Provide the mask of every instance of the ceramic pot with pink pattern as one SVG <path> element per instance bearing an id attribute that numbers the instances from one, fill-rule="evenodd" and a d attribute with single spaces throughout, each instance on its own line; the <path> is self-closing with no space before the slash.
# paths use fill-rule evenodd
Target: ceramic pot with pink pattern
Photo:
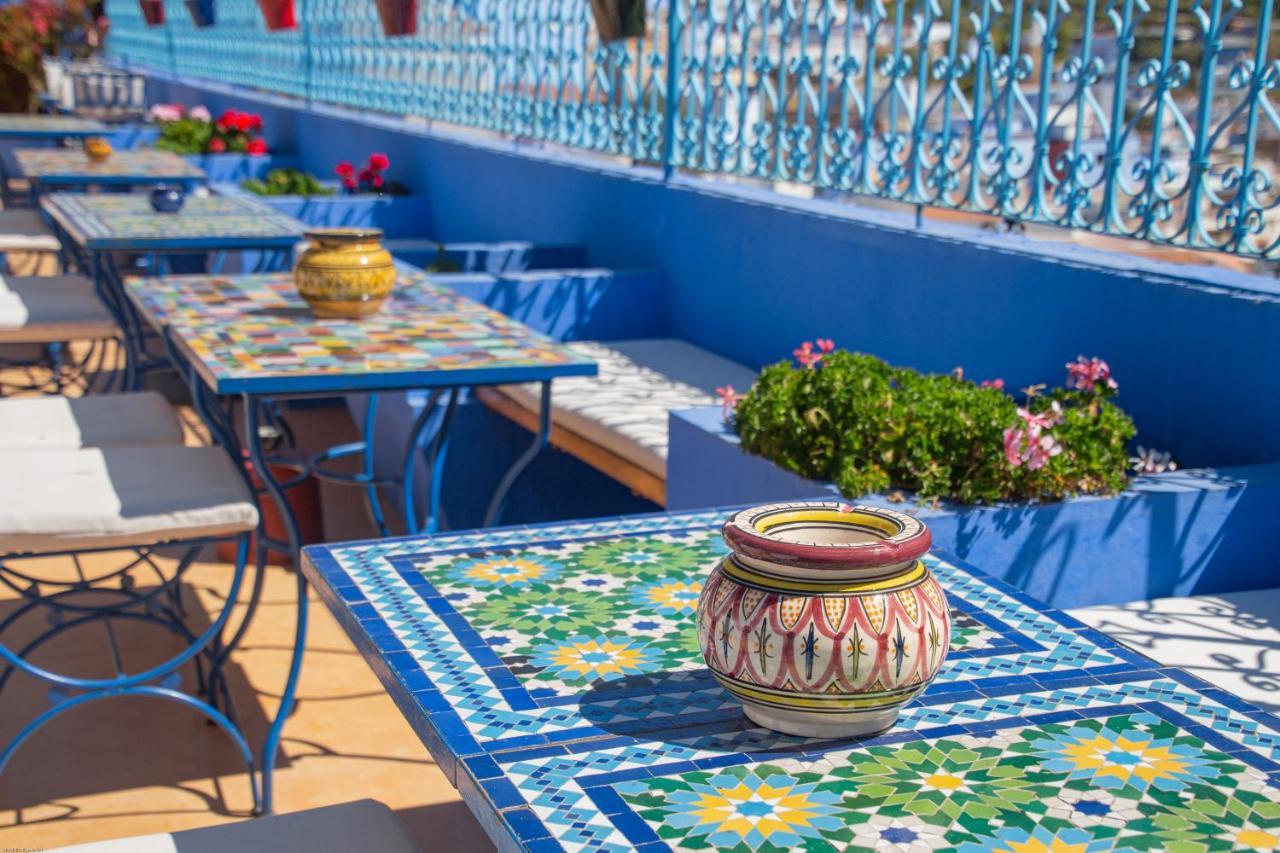
<path id="1" fill-rule="evenodd" d="M 836 502 L 802 502 L 769 505 L 741 511 L 725 522 L 721 535 L 733 552 L 716 565 L 702 592 L 697 613 L 698 640 L 707 664 L 718 681 L 743 704 L 747 716 L 757 724 L 784 733 L 814 737 L 866 736 L 891 727 L 903 706 L 922 692 L 941 670 L 950 640 L 950 614 L 944 592 L 921 559 L 931 546 L 931 534 L 919 520 L 899 512 Z"/>

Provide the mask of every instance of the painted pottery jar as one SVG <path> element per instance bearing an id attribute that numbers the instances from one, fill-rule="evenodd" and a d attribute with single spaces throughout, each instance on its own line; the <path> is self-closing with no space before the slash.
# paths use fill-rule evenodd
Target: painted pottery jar
<path id="1" fill-rule="evenodd" d="M 891 510 L 831 502 L 803 502 L 770 505 L 741 511 L 726 522 L 721 533 L 732 552 L 714 568 L 699 601 L 697 623 L 699 646 L 715 678 L 742 703 L 747 716 L 759 725 L 785 733 L 814 737 L 868 736 L 891 726 L 904 705 L 923 691 L 937 675 L 946 656 L 950 638 L 950 615 L 944 592 L 921 559 L 931 545 L 931 534 L 918 519 Z"/>
<path id="2" fill-rule="evenodd" d="M 376 312 L 394 289 L 396 274 L 392 256 L 380 243 L 384 232 L 375 228 L 327 228 L 311 230 L 304 234 L 311 244 L 297 262 L 294 272 L 295 283 L 302 298 L 307 301 L 317 316 L 355 318 Z"/>
<path id="3" fill-rule="evenodd" d="M 103 162 L 109 158 L 113 153 L 113 149 L 110 143 L 107 139 L 100 137 L 86 137 L 82 143 L 82 149 L 89 160 L 93 162 Z"/>

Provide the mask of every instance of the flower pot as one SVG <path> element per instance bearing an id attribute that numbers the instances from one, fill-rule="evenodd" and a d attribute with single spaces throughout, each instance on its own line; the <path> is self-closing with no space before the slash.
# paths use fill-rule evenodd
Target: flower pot
<path id="1" fill-rule="evenodd" d="M 308 477 L 285 489 L 285 497 L 297 521 L 302 544 L 314 544 L 323 541 L 323 524 L 318 481 L 313 477 Z M 267 495 L 260 502 L 262 526 L 269 538 L 283 541 L 287 536 L 284 522 L 275 501 Z M 280 483 L 289 483 L 297 479 L 303 470 L 303 466 L 281 463 L 274 463 L 269 466 L 273 477 Z M 219 542 L 216 550 L 219 560 L 233 563 L 236 553 L 236 542 Z M 292 555 L 268 548 L 267 556 L 268 562 L 275 565 L 289 565 L 292 561 Z M 244 463 L 254 487 L 262 488 L 263 484 L 247 457 Z M 250 559 L 252 560 L 256 543 L 256 532 L 251 539 Z"/>
<path id="2" fill-rule="evenodd" d="M 915 518 L 888 510 L 823 501 L 767 505 L 739 512 L 726 522 L 721 533 L 732 552 L 714 568 L 698 603 L 697 629 L 700 648 L 715 678 L 743 704 L 746 715 L 758 725 L 789 734 L 812 737 L 868 736 L 891 727 L 902 707 L 922 692 L 940 671 L 950 641 L 950 616 L 944 592 L 921 560 L 932 542 L 927 528 Z"/>
<path id="3" fill-rule="evenodd" d="M 193 23 L 196 27 L 201 28 L 213 26 L 216 22 L 216 16 L 214 0 L 185 0 L 186 5 Z"/>
<path id="4" fill-rule="evenodd" d="M 642 37 L 645 32 L 645 0 L 590 0 L 590 7 L 601 41 L 608 42 L 629 38 Z"/>
<path id="5" fill-rule="evenodd" d="M 417 0 L 375 0 L 384 35 L 388 37 L 416 34 L 417 13 Z"/>
<path id="6" fill-rule="evenodd" d="M 318 317 L 357 318 L 376 312 L 393 290 L 396 276 L 392 256 L 381 244 L 383 233 L 380 229 L 334 228 L 308 231 L 304 234 L 311 244 L 300 257 L 294 271 L 295 283 L 300 294 Z"/>
<path id="7" fill-rule="evenodd" d="M 165 23 L 165 12 L 163 0 L 138 0 L 145 24 L 150 27 L 161 26 Z"/>
<path id="8" fill-rule="evenodd" d="M 266 28 L 270 31 L 297 29 L 297 22 L 293 0 L 257 0 L 263 17 Z"/>

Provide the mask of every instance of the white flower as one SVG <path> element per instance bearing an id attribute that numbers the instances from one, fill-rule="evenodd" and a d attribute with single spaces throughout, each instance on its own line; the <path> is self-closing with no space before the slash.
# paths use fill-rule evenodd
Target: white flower
<path id="1" fill-rule="evenodd" d="M 1171 454 L 1167 452 L 1162 452 L 1155 449 L 1138 446 L 1137 451 L 1137 456 L 1131 457 L 1130 462 L 1135 472 L 1139 474 L 1156 474 L 1177 470 L 1177 463 L 1171 458 Z"/>

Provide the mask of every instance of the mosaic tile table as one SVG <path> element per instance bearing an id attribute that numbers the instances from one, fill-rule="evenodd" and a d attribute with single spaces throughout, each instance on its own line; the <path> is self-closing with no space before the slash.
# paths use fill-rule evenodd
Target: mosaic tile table
<path id="1" fill-rule="evenodd" d="M 102 185 L 107 186 L 146 185 L 161 183 L 178 183 L 190 187 L 205 181 L 205 173 L 180 156 L 171 152 L 148 149 L 117 151 L 104 161 L 92 162 L 82 150 L 71 148 L 22 148 L 14 151 L 14 158 L 20 175 L 32 182 L 33 187 Z"/>
<path id="2" fill-rule="evenodd" d="M 109 132 L 108 126 L 91 119 L 70 116 L 10 113 L 2 113 L 0 117 L 0 139 L 57 139 L 94 136 Z"/>
<path id="3" fill-rule="evenodd" d="M 188 198 L 181 211 L 174 213 L 159 213 L 153 210 L 146 195 L 93 195 L 77 193 L 56 192 L 42 196 L 40 206 L 52 219 L 64 238 L 89 251 L 146 251 L 169 252 L 200 250 L 251 250 L 293 249 L 307 227 L 293 218 L 280 214 L 253 200 L 214 196 Z"/>
<path id="4" fill-rule="evenodd" d="M 304 551 L 303 570 L 346 629 L 432 754 L 502 850 L 890 850 L 1033 851 L 1272 849 L 1280 842 L 1280 721 L 1180 671 L 1158 665 L 976 570 L 937 555 L 927 560 L 948 593 L 956 624 L 950 654 L 941 676 L 887 734 L 863 741 L 811 741 L 754 728 L 700 664 L 693 621 L 701 580 L 726 549 L 717 535 L 726 510 L 311 547 Z"/>
<path id="5" fill-rule="evenodd" d="M 130 299 L 155 328 L 166 328 L 213 392 L 220 394 L 342 393 L 365 390 L 418 389 L 550 380 L 559 376 L 594 375 L 595 364 L 508 317 L 429 282 L 425 275 L 402 266 L 397 291 L 378 314 L 357 320 L 317 319 L 297 293 L 290 273 L 238 276 L 177 276 L 129 279 L 126 286 Z"/>

